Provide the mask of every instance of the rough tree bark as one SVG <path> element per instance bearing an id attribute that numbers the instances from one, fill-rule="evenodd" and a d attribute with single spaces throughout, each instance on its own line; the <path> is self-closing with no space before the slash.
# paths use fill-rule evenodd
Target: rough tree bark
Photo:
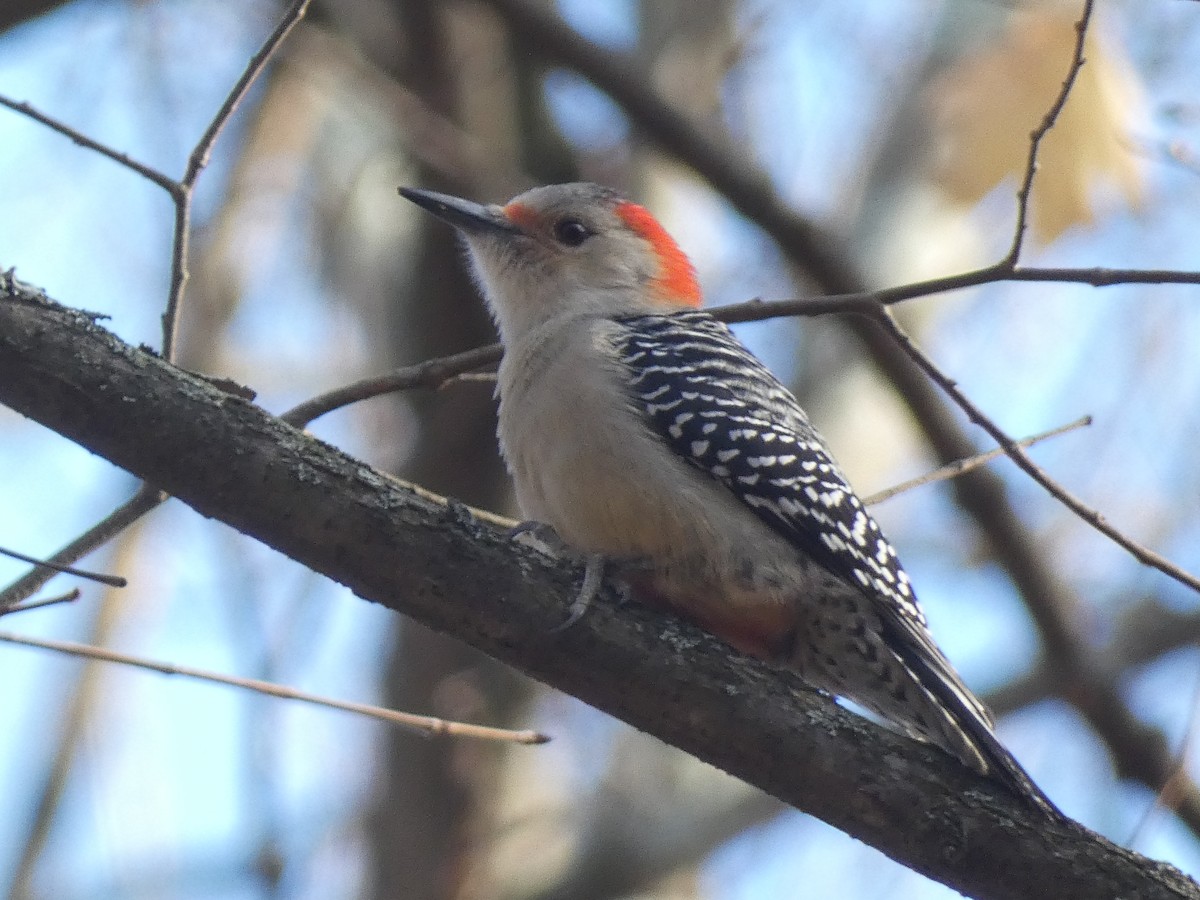
<path id="1" fill-rule="evenodd" d="M 939 752 L 879 728 L 806 689 L 788 675 L 738 655 L 685 623 L 603 596 L 580 624 L 555 634 L 576 585 L 574 568 L 511 542 L 458 507 L 406 486 L 287 425 L 252 403 L 127 344 L 94 323 L 92 316 L 59 306 L 5 277 L 0 283 L 0 401 L 167 491 L 206 516 L 219 519 L 379 603 L 420 620 L 697 756 L 872 845 L 901 863 L 978 898 L 1200 898 L 1200 887 L 1173 868 L 1127 851 L 1069 820 L 1049 821 Z"/>

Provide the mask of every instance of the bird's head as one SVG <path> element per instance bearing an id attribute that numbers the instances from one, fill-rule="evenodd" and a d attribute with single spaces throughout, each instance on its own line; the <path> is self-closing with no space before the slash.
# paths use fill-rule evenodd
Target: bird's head
<path id="1" fill-rule="evenodd" d="M 474 271 L 507 345 L 548 320 L 561 315 L 611 315 L 675 311 L 700 305 L 700 291 L 692 264 L 655 218 L 644 208 L 603 187 L 588 183 L 572 183 L 535 188 L 502 205 L 487 206 L 430 191 L 400 188 L 401 195 L 456 227 L 470 251 Z"/>

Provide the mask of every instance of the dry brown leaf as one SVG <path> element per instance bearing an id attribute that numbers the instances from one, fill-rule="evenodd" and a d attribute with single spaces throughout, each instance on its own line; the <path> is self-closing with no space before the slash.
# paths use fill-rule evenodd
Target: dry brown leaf
<path id="1" fill-rule="evenodd" d="M 1030 132 L 1039 125 L 1061 88 L 1076 45 L 1075 15 L 1052 10 L 1015 14 L 1008 30 L 995 43 L 960 59 L 931 84 L 929 99 L 939 143 L 934 179 L 953 200 L 974 205 L 1006 177 L 1018 183 L 1026 168 Z M 1140 205 L 1143 187 L 1141 165 L 1128 137 L 1143 115 L 1144 106 L 1136 73 L 1111 42 L 1099 38 L 1094 24 L 1085 40 L 1085 61 L 1061 115 L 1042 143 L 1029 213 L 1034 238 L 1045 245 L 1073 225 L 1094 221 L 1094 200 L 1119 194 L 1130 207 Z"/>

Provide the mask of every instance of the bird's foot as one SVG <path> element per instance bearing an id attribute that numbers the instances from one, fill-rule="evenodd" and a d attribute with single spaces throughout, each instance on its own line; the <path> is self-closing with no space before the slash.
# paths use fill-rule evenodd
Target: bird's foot
<path id="1" fill-rule="evenodd" d="M 585 557 L 585 568 L 583 582 L 580 590 L 570 607 L 568 617 L 563 623 L 551 629 L 551 633 L 557 633 L 566 629 L 581 619 L 598 593 L 603 583 L 605 567 L 605 556 L 598 554 L 590 554 Z M 555 556 L 578 558 L 578 554 L 573 552 L 550 524 L 527 519 L 519 523 L 508 531 L 507 537 L 511 542 L 525 537 L 524 543 L 530 544 Z"/>
<path id="2" fill-rule="evenodd" d="M 525 520 L 514 526 L 507 532 L 506 537 L 509 541 L 515 541 L 523 537 L 529 539 L 522 542 L 527 544 L 533 542 L 540 549 L 544 549 L 555 555 L 561 556 L 567 547 L 552 525 L 534 520 Z"/>
<path id="3" fill-rule="evenodd" d="M 584 575 L 580 591 L 570 606 L 568 618 L 564 622 L 552 629 L 552 633 L 558 633 L 570 627 L 580 620 L 585 614 L 598 593 L 603 583 L 606 561 L 606 557 L 599 554 L 589 554 L 586 559 Z"/>

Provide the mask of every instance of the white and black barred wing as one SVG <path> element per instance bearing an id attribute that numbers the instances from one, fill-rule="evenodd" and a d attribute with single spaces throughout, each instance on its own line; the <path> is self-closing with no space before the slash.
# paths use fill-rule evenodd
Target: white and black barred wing
<path id="1" fill-rule="evenodd" d="M 631 374 L 629 390 L 636 403 L 675 452 L 726 485 L 766 523 L 835 575 L 860 587 L 923 626 L 926 622 L 893 548 L 843 476 L 824 443 L 791 393 L 741 344 L 728 328 L 705 313 L 689 312 L 670 315 L 626 317 L 617 321 L 626 326 L 618 351 Z"/>

